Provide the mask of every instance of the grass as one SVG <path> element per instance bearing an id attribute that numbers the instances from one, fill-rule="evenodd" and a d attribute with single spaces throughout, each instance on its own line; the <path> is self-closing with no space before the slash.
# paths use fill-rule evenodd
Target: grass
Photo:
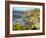
<path id="1" fill-rule="evenodd" d="M 39 30 L 40 28 L 40 23 L 35 24 L 30 27 L 31 26 L 22 26 L 22 25 L 18 23 L 19 24 L 15 23 L 17 24 L 13 24 L 13 30 Z"/>

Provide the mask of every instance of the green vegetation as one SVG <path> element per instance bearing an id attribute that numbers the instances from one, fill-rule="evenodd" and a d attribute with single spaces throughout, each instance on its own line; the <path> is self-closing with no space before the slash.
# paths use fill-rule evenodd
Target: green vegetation
<path id="1" fill-rule="evenodd" d="M 39 30 L 40 28 L 40 9 L 36 9 L 32 10 L 30 12 L 30 10 L 26 12 L 25 11 L 23 15 L 27 16 L 26 17 L 22 19 L 25 20 L 27 22 L 25 23 L 27 24 L 23 25 L 19 23 L 18 22 L 13 24 L 13 30 Z M 15 16 L 14 15 L 14 17 L 15 17 Z"/>

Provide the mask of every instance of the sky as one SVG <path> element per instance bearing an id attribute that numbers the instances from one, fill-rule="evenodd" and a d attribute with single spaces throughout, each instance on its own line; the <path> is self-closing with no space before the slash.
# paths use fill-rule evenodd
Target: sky
<path id="1" fill-rule="evenodd" d="M 35 8 L 27 7 L 13 7 L 13 10 L 16 11 L 22 11 L 33 10 Z"/>

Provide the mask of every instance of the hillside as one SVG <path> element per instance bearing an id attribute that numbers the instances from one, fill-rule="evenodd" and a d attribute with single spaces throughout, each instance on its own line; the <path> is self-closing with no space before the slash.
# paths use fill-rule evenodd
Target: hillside
<path id="1" fill-rule="evenodd" d="M 13 24 L 13 30 L 35 30 L 40 29 L 40 10 L 38 9 L 34 9 L 34 10 L 22 11 L 13 11 L 13 21 L 14 19 Z"/>

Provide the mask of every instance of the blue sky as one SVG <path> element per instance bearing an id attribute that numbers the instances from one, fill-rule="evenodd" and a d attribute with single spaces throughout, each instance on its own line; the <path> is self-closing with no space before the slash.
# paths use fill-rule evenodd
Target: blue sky
<path id="1" fill-rule="evenodd" d="M 22 11 L 33 10 L 35 8 L 25 7 L 13 7 L 13 10 L 16 11 Z"/>

